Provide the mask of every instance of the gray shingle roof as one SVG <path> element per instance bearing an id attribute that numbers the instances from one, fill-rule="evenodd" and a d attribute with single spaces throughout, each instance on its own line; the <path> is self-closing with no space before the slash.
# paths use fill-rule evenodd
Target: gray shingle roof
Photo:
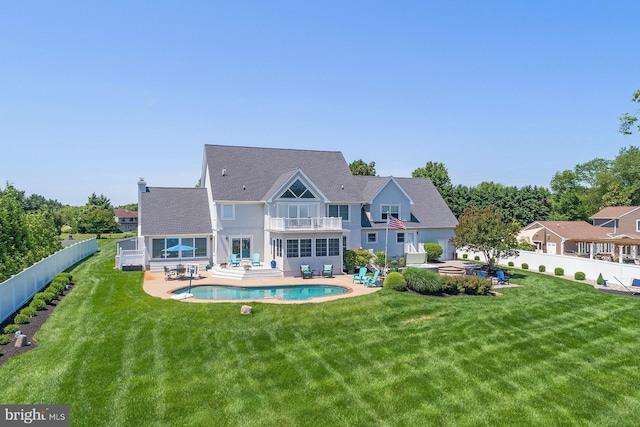
<path id="1" fill-rule="evenodd" d="M 247 147 L 212 145 L 205 145 L 205 153 L 210 174 L 213 199 L 223 201 L 254 201 L 265 200 L 272 195 L 268 193 L 273 190 L 274 184 L 282 179 L 283 174 L 291 173 L 299 167 L 332 202 L 354 203 L 362 200 L 362 195 L 341 152 L 288 149 Z M 221 175 L 225 169 L 225 176 Z"/>
<path id="2" fill-rule="evenodd" d="M 180 188 L 148 187 L 148 192 L 141 194 L 141 210 L 144 214 L 140 226 L 142 235 L 146 236 L 163 235 L 197 234 L 207 234 L 212 232 L 211 219 L 207 197 L 207 190 L 203 188 Z"/>
<path id="3" fill-rule="evenodd" d="M 456 226 L 458 222 L 446 203 L 431 181 L 426 178 L 395 178 L 396 181 L 404 190 L 415 203 L 411 206 L 411 221 L 405 221 L 405 225 L 407 229 L 416 228 L 452 228 Z M 368 201 L 372 199 L 381 188 L 389 179 L 389 177 L 375 177 L 357 176 L 356 179 L 362 189 L 364 199 Z M 369 217 L 363 215 L 361 222 L 363 227 L 382 228 L 386 227 L 385 222 L 371 222 Z"/>
<path id="4" fill-rule="evenodd" d="M 429 178 L 396 178 L 397 181 L 412 199 L 416 203 L 411 207 L 412 221 L 414 217 L 420 223 L 420 227 L 431 228 L 447 228 L 454 227 L 459 223 L 440 194 Z"/>

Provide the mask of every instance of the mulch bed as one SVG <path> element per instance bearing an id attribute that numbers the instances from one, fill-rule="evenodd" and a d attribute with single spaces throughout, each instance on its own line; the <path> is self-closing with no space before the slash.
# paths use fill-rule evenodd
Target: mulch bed
<path id="1" fill-rule="evenodd" d="M 0 345 L 0 366 L 4 364 L 11 357 L 28 351 L 38 346 L 37 341 L 33 338 L 35 334 L 47 320 L 62 298 L 68 294 L 73 288 L 73 284 L 70 284 L 69 288 L 60 296 L 58 300 L 54 300 L 46 306 L 46 310 L 38 311 L 36 316 L 29 319 L 29 323 L 19 325 L 21 333 L 27 336 L 27 340 L 31 344 L 24 347 L 15 347 L 16 338 L 14 334 L 9 334 L 10 342 L 5 345 Z M 15 317 L 24 306 L 23 306 L 7 318 L 4 322 L 0 324 L 0 333 L 3 333 L 5 326 L 12 324 Z"/>

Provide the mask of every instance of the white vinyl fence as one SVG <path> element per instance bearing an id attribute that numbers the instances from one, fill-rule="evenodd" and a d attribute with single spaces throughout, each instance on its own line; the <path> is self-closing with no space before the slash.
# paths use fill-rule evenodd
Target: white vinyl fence
<path id="1" fill-rule="evenodd" d="M 77 262 L 96 252 L 99 249 L 95 238 L 77 243 L 67 247 L 53 254 L 10 278 L 4 282 L 0 283 L 0 322 L 2 322 L 14 312 L 27 302 L 38 292 L 42 289 L 58 274 Z"/>
<path id="2" fill-rule="evenodd" d="M 585 273 L 586 279 L 596 280 L 601 273 L 604 280 L 613 285 L 617 283 L 616 278 L 620 280 L 625 285 L 629 286 L 633 278 L 640 278 L 640 266 L 633 264 L 628 264 L 564 255 L 546 254 L 546 253 L 526 251 L 519 251 L 519 256 L 504 259 L 500 259 L 499 264 L 507 267 L 509 261 L 514 262 L 514 268 L 521 268 L 522 263 L 528 264 L 530 271 L 537 272 L 540 265 L 544 265 L 547 273 L 553 274 L 555 268 L 559 267 L 564 270 L 564 275 L 573 277 L 577 271 Z M 468 259 L 472 261 L 477 254 L 482 262 L 486 262 L 484 255 L 480 253 L 469 252 L 458 250 L 458 259 L 462 259 L 462 254 L 468 253 Z"/>

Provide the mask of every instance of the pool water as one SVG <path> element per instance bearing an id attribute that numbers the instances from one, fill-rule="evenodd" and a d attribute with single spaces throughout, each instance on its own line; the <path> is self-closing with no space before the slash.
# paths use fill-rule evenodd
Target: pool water
<path id="1" fill-rule="evenodd" d="M 319 297 L 343 294 L 348 292 L 347 288 L 341 286 L 327 285 L 293 285 L 253 287 L 226 286 L 224 285 L 198 285 L 190 287 L 190 292 L 194 297 L 204 299 L 218 299 L 222 300 L 237 299 L 271 299 L 294 300 L 304 300 L 312 298 Z M 172 294 L 181 294 L 189 291 L 189 287 L 184 287 L 173 291 Z"/>

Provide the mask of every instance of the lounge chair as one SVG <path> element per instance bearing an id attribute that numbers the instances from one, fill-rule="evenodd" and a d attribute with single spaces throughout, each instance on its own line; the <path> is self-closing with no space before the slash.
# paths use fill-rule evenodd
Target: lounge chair
<path id="1" fill-rule="evenodd" d="M 230 263 L 228 263 L 232 266 L 240 266 L 240 262 L 237 258 L 236 254 L 230 254 Z"/>
<path id="2" fill-rule="evenodd" d="M 509 278 L 502 270 L 498 270 L 496 271 L 496 275 L 498 282 L 496 282 L 500 285 L 510 284 L 509 282 Z"/>
<path id="3" fill-rule="evenodd" d="M 166 266 L 164 266 L 165 280 L 172 280 L 177 278 L 177 272 L 174 268 L 173 270 Z"/>
<path id="4" fill-rule="evenodd" d="M 313 273 L 311 269 L 310 270 L 309 265 L 302 265 L 300 266 L 301 274 L 303 279 L 307 278 L 311 278 Z"/>
<path id="5" fill-rule="evenodd" d="M 362 284 L 364 281 L 366 276 L 367 270 L 367 268 L 365 267 L 361 267 L 359 270 L 359 272 L 353 275 L 353 278 L 352 283 L 354 283 L 357 281 Z"/>
<path id="6" fill-rule="evenodd" d="M 331 278 L 333 277 L 332 272 L 332 268 L 334 267 L 330 264 L 328 265 L 324 265 L 323 268 L 322 273 L 322 277 L 326 277 Z"/>
<path id="7" fill-rule="evenodd" d="M 377 285 L 377 280 L 379 275 L 379 271 L 375 271 L 374 275 L 365 277 L 365 279 L 363 285 L 366 287 L 374 286 L 375 287 L 379 287 L 378 283 Z"/>
<path id="8" fill-rule="evenodd" d="M 479 270 L 478 272 L 477 270 L 477 275 L 480 277 L 487 279 L 488 277 L 486 272 L 481 270 Z"/>
<path id="9" fill-rule="evenodd" d="M 251 264 L 252 265 L 254 265 L 261 266 L 260 259 L 260 254 L 258 253 L 254 253 L 252 257 Z"/>

